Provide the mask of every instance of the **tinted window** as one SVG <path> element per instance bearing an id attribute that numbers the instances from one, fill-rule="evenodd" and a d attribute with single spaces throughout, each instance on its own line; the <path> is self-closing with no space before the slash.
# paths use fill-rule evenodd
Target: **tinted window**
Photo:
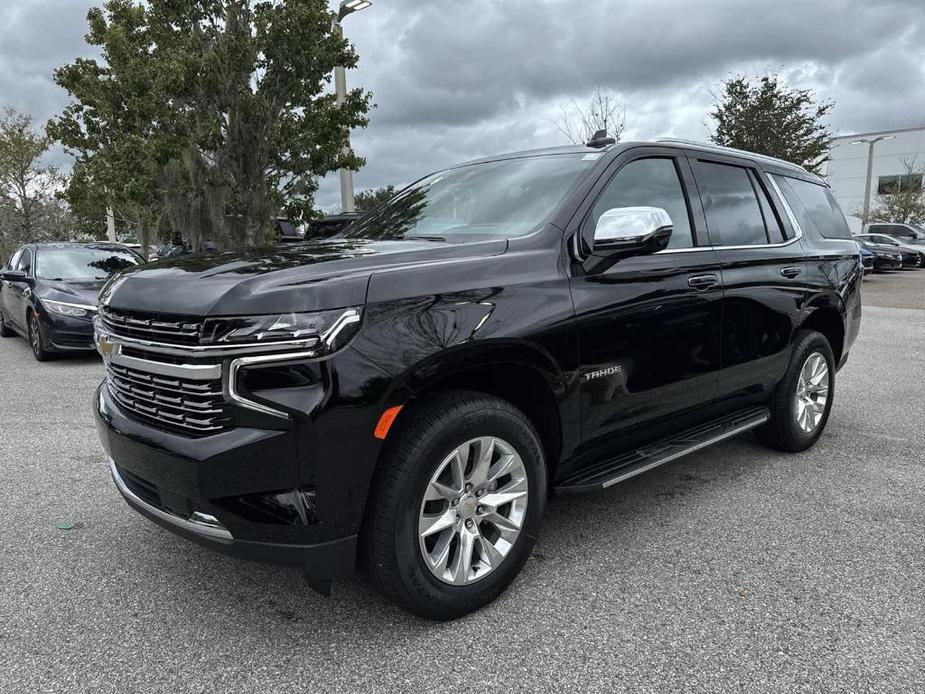
<path id="1" fill-rule="evenodd" d="M 889 225 L 881 224 L 871 224 L 868 228 L 868 233 L 887 233 L 889 230 Z"/>
<path id="2" fill-rule="evenodd" d="M 769 242 L 761 207 L 747 169 L 738 166 L 698 161 L 695 165 L 697 182 L 712 243 L 727 246 L 765 244 Z"/>
<path id="3" fill-rule="evenodd" d="M 99 280 L 106 279 L 116 273 L 138 264 L 142 260 L 129 250 L 105 249 L 75 246 L 70 248 L 43 248 L 38 252 L 36 266 L 36 277 L 48 280 Z"/>
<path id="4" fill-rule="evenodd" d="M 14 271 L 17 267 L 19 259 L 22 253 L 22 249 L 16 251 L 10 259 L 7 268 Z"/>
<path id="5" fill-rule="evenodd" d="M 528 234 L 537 229 L 563 199 L 581 175 L 594 165 L 594 159 L 584 154 L 536 156 L 467 165 L 434 174 L 408 187 L 390 200 L 344 230 L 340 236 L 390 240 L 422 238 L 437 240 L 459 241 L 513 237 Z"/>
<path id="6" fill-rule="evenodd" d="M 889 232 L 892 236 L 899 238 L 915 238 L 914 232 L 908 228 L 902 225 L 891 225 Z"/>
<path id="7" fill-rule="evenodd" d="M 673 228 L 668 248 L 689 247 L 693 245 L 689 214 L 685 196 L 674 160 L 666 158 L 651 158 L 632 161 L 624 166 L 610 182 L 596 202 L 587 223 L 593 232 L 599 218 L 609 209 L 623 207 L 646 206 L 663 208 L 672 219 Z"/>
<path id="8" fill-rule="evenodd" d="M 825 238 L 853 238 L 846 220 L 834 197 L 826 186 L 798 179 L 777 177 L 777 181 L 784 181 L 782 188 L 786 197 L 788 188 L 795 194 L 796 201 L 788 200 L 793 208 L 796 203 L 794 211 L 801 220 L 801 224 L 806 220 L 810 220 L 815 228 Z M 798 213 L 797 209 L 801 210 L 803 214 Z"/>
<path id="9" fill-rule="evenodd" d="M 17 269 L 28 275 L 31 273 L 32 267 L 32 251 L 29 249 L 24 249 L 18 263 Z"/>
<path id="10" fill-rule="evenodd" d="M 750 176 L 753 186 L 757 193 L 769 240 L 773 243 L 780 243 L 786 240 L 786 235 L 782 224 L 778 215 L 771 202 L 763 183 L 754 173 L 750 171 Z"/>

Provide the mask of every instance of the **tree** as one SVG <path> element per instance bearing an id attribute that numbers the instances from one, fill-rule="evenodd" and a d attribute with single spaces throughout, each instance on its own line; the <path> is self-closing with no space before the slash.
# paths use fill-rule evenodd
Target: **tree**
<path id="1" fill-rule="evenodd" d="M 559 104 L 560 114 L 556 124 L 560 132 L 573 144 L 584 144 L 591 140 L 597 132 L 602 130 L 619 142 L 625 128 L 625 107 L 616 94 L 597 86 L 594 93 L 584 105 L 580 104 L 573 98 L 567 105 Z"/>
<path id="2" fill-rule="evenodd" d="M 805 167 L 816 174 L 827 157 L 833 138 L 831 131 L 823 121 L 835 105 L 831 102 L 818 103 L 810 90 L 786 88 L 777 75 L 771 74 L 758 78 L 754 84 L 745 76 L 734 76 L 725 81 L 710 116 L 715 122 L 715 131 L 711 137 L 714 143 L 783 159 Z"/>
<path id="3" fill-rule="evenodd" d="M 7 250 L 26 241 L 52 237 L 61 231 L 57 226 L 49 228 L 41 223 L 58 217 L 60 212 L 54 197 L 55 188 L 60 184 L 61 179 L 55 167 L 42 164 L 42 159 L 48 150 L 51 143 L 49 136 L 34 129 L 32 117 L 7 106 L 0 114 L 0 207 L 3 213 L 0 217 L 0 242 Z"/>
<path id="4" fill-rule="evenodd" d="M 366 213 L 371 211 L 388 201 L 396 195 L 395 186 L 389 185 L 380 188 L 364 190 L 356 194 L 355 199 L 355 207 L 358 212 Z"/>
<path id="5" fill-rule="evenodd" d="M 925 223 L 925 167 L 918 166 L 915 158 L 902 161 L 906 172 L 899 179 L 896 185 L 892 186 L 888 192 L 878 194 L 870 212 L 870 220 L 863 219 L 863 209 L 856 210 L 855 215 L 862 219 L 862 223 L 877 222 L 921 224 Z"/>
<path id="6" fill-rule="evenodd" d="M 186 228 L 173 228 L 187 236 L 206 234 L 223 246 L 251 246 L 267 240 L 280 211 L 296 222 L 311 216 L 318 177 L 341 167 L 357 169 L 363 160 L 344 150 L 349 129 L 366 126 L 371 95 L 355 88 L 340 106 L 327 88 L 335 65 L 356 66 L 357 55 L 336 30 L 325 0 L 254 1 L 250 0 L 111 0 L 88 13 L 88 42 L 101 50 L 103 60 L 80 59 L 55 71 L 55 80 L 75 98 L 49 128 L 91 173 L 97 189 L 117 206 L 148 210 L 146 227 L 166 215 L 171 224 L 192 224 Z"/>

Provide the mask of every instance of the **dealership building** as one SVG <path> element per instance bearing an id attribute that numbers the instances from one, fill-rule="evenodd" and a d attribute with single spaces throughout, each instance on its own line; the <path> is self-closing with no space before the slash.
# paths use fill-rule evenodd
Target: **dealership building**
<path id="1" fill-rule="evenodd" d="M 863 208 L 869 159 L 873 142 L 870 199 L 871 209 L 875 208 L 877 194 L 886 194 L 906 186 L 923 186 L 922 175 L 908 176 L 906 163 L 915 160 L 916 170 L 925 169 L 925 126 L 917 128 L 857 134 L 835 137 L 824 171 L 824 175 L 846 215 L 853 232 L 860 233 L 861 229 L 860 213 Z"/>

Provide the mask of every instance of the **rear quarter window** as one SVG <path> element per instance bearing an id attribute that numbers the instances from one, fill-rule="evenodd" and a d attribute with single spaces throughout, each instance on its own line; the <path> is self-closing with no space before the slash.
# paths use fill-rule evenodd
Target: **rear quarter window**
<path id="1" fill-rule="evenodd" d="M 799 179 L 774 175 L 781 188 L 784 195 L 804 229 L 811 226 L 817 230 L 820 235 L 826 238 L 843 239 L 851 239 L 852 235 L 844 215 L 828 187 Z"/>

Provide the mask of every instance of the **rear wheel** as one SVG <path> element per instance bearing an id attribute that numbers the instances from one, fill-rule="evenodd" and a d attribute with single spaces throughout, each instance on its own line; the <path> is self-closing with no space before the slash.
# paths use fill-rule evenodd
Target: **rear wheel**
<path id="1" fill-rule="evenodd" d="M 525 415 L 505 401 L 478 393 L 449 392 L 430 398 L 409 412 L 386 450 L 381 472 L 374 489 L 365 535 L 366 555 L 370 576 L 384 594 L 406 609 L 422 617 L 439 620 L 452 619 L 478 609 L 498 596 L 517 576 L 535 544 L 546 496 L 545 462 L 538 435 Z"/>
<path id="2" fill-rule="evenodd" d="M 0 337 L 7 338 L 15 336 L 16 333 L 6 324 L 4 315 L 2 309 L 0 309 Z"/>
<path id="3" fill-rule="evenodd" d="M 814 331 L 800 331 L 796 337 L 788 369 L 769 404 L 771 415 L 770 421 L 758 431 L 759 438 L 766 444 L 778 449 L 794 452 L 804 450 L 813 445 L 822 433 L 828 420 L 835 394 L 835 368 L 834 357 L 828 341 L 821 333 Z"/>
<path id="4" fill-rule="evenodd" d="M 41 327 L 35 312 L 30 312 L 28 319 L 28 339 L 35 359 L 41 362 L 46 361 L 51 358 L 51 353 L 46 350 L 44 346 L 44 339 L 42 334 Z"/>

